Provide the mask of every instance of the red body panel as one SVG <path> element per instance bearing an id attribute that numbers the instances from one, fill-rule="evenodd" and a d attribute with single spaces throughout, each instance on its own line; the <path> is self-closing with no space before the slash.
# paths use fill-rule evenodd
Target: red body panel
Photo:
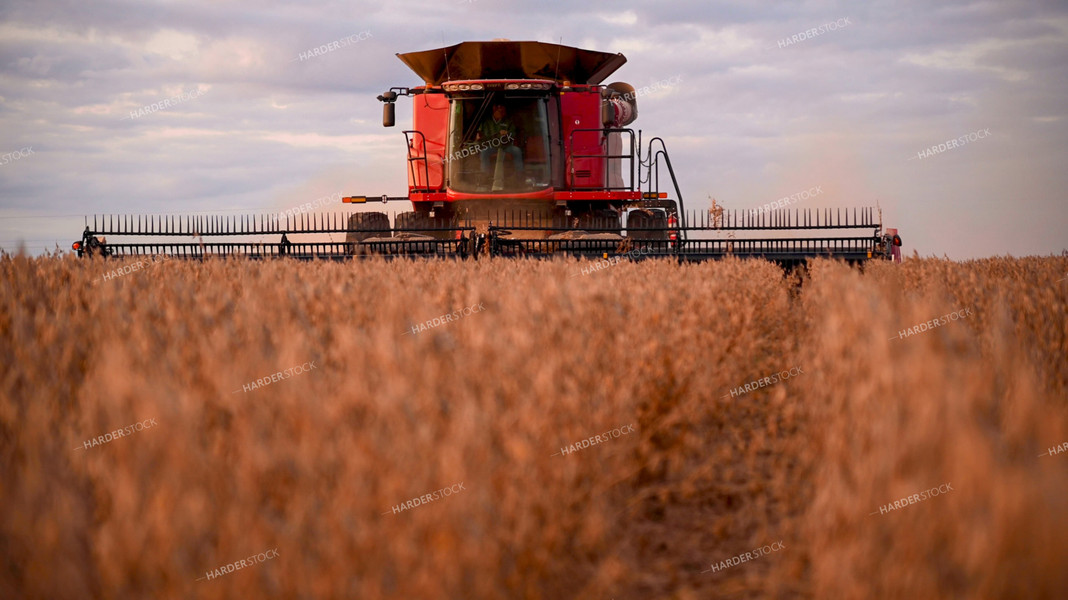
<path id="1" fill-rule="evenodd" d="M 643 193 L 638 191 L 614 191 L 610 192 L 600 191 L 559 191 L 548 190 L 522 194 L 510 194 L 506 196 L 510 198 L 541 199 L 556 201 L 594 201 L 598 200 L 635 201 L 643 199 Z M 419 203 L 430 202 L 449 202 L 459 200 L 483 199 L 486 195 L 472 194 L 466 194 L 450 191 L 448 192 L 434 192 L 430 193 L 414 192 L 410 194 L 410 201 Z M 667 196 L 662 193 L 658 196 L 662 198 Z"/>
<path id="2" fill-rule="evenodd" d="M 592 86 L 582 91 L 563 92 L 560 97 L 561 115 L 565 156 L 565 185 L 571 189 L 604 189 L 605 164 L 603 158 L 581 157 L 585 155 L 606 155 L 603 145 L 604 137 L 600 132 L 588 131 L 579 131 L 586 129 L 601 129 L 601 95 L 598 87 Z"/>

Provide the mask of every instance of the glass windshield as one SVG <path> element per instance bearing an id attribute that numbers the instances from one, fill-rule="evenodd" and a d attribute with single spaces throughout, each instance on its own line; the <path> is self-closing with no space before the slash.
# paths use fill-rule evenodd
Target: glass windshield
<path id="1" fill-rule="evenodd" d="M 460 192 L 475 193 L 514 193 L 532 191 L 548 188 L 550 182 L 547 121 L 545 99 L 541 97 L 522 97 L 506 96 L 499 92 L 489 92 L 485 96 L 469 97 L 454 97 L 451 104 L 449 148 L 445 158 L 450 188 Z"/>

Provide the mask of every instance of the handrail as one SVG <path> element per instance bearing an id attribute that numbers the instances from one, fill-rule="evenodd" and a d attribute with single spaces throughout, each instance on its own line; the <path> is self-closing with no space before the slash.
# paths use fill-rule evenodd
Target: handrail
<path id="1" fill-rule="evenodd" d="M 626 154 L 609 154 L 607 148 L 603 154 L 571 154 L 571 161 L 569 167 L 569 188 L 575 189 L 575 178 L 574 160 L 580 158 L 604 158 L 604 185 L 602 189 L 606 191 L 634 191 L 635 177 L 635 156 L 637 148 L 635 141 L 635 135 L 633 130 L 628 128 L 581 128 L 572 130 L 569 134 L 568 147 L 574 149 L 574 137 L 577 132 L 598 132 L 603 134 L 600 143 L 602 147 L 607 146 L 609 139 L 609 135 L 613 133 L 628 134 L 630 143 L 630 152 Z M 626 186 L 609 186 L 610 172 L 610 163 L 611 159 L 625 160 L 629 161 L 629 178 Z"/>
<path id="2" fill-rule="evenodd" d="M 646 179 L 648 186 L 647 192 L 651 194 L 655 192 L 652 187 L 655 178 L 656 187 L 655 194 L 659 196 L 659 175 L 660 157 L 663 156 L 664 162 L 667 167 L 677 197 L 679 212 L 679 223 L 683 240 L 687 239 L 686 230 L 687 225 L 683 197 L 666 148 L 666 144 L 660 136 L 649 139 L 649 149 L 647 155 L 648 175 Z M 653 151 L 653 145 L 659 141 L 660 149 L 654 155 Z"/>
<path id="3" fill-rule="evenodd" d="M 418 191 L 429 192 L 433 191 L 429 177 L 429 170 L 427 158 L 427 148 L 425 135 L 420 130 L 406 130 L 402 132 L 405 135 L 407 148 L 407 159 L 409 163 L 409 169 L 413 183 L 417 181 L 417 174 L 412 162 L 423 161 L 425 180 L 425 187 L 421 188 L 413 187 L 413 190 Z M 422 156 L 412 156 L 413 149 L 412 140 L 409 134 L 416 134 L 422 139 Z"/>

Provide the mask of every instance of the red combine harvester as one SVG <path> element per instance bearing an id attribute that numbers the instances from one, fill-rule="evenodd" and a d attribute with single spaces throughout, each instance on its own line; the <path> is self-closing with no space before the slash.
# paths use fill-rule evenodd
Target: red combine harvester
<path id="1" fill-rule="evenodd" d="M 166 254 L 195 258 L 217 254 L 343 259 L 365 256 L 497 256 L 668 257 L 691 261 L 731 256 L 764 258 L 784 264 L 797 264 L 815 256 L 829 256 L 853 262 L 899 256 L 900 237 L 882 233 L 875 208 L 711 212 L 688 217 L 664 141 L 656 136 L 643 144 L 641 132 L 627 127 L 637 118 L 637 95 L 632 85 L 602 82 L 626 62 L 625 56 L 541 42 L 466 42 L 443 48 L 397 55 L 425 84 L 417 87 L 394 87 L 377 98 L 384 103 L 383 125 L 395 125 L 395 102 L 404 95 L 413 100 L 413 129 L 404 131 L 407 146 L 408 196 L 346 196 L 344 203 L 404 203 L 413 209 L 390 218 L 386 211 L 302 215 L 282 218 L 266 215 L 223 217 L 161 216 L 96 216 L 74 246 L 79 254 Z M 200 242 L 105 243 L 102 236 L 197 236 Z M 281 235 L 279 242 L 203 241 L 218 236 L 262 236 Z M 345 241 L 304 241 L 305 234 L 343 234 Z M 845 235 L 851 230 L 872 230 L 868 235 Z M 785 232 L 768 238 L 765 232 Z"/>

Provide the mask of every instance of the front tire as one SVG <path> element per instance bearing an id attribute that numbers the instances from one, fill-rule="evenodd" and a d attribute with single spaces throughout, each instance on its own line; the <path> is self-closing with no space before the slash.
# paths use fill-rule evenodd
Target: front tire
<path id="1" fill-rule="evenodd" d="M 666 216 L 662 212 L 643 209 L 633 211 L 628 215 L 627 230 L 627 238 L 637 241 L 663 241 L 668 240 L 668 224 Z M 655 232 L 641 229 L 657 229 Z"/>
<path id="2" fill-rule="evenodd" d="M 443 240 L 450 240 L 455 238 L 456 233 L 454 229 L 456 225 L 452 219 L 435 217 L 430 217 L 428 213 L 415 211 L 399 213 L 396 217 L 395 233 L 399 234 L 403 232 Z"/>

